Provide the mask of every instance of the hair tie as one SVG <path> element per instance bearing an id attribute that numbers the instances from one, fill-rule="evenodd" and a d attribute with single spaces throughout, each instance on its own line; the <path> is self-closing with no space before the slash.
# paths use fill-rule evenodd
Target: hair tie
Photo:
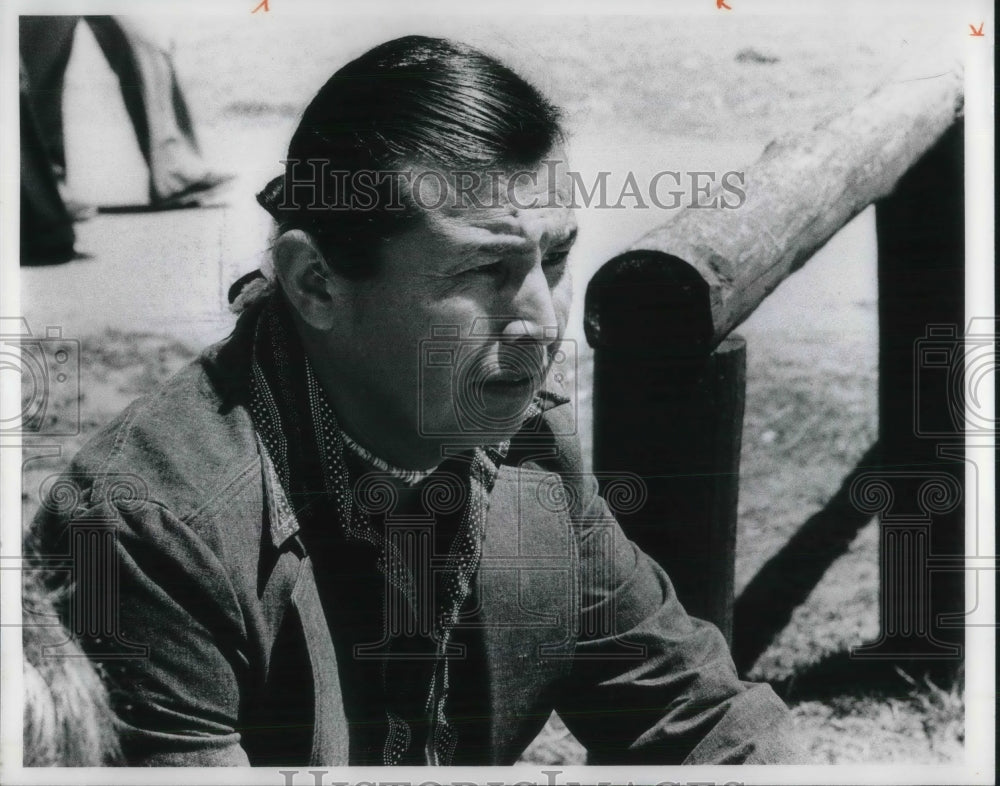
<path id="1" fill-rule="evenodd" d="M 261 285 L 249 286 L 260 278 L 261 283 L 267 282 L 266 278 L 259 268 L 242 276 L 231 285 L 228 291 L 227 297 L 230 305 L 234 305 L 239 298 L 248 290 L 256 289 Z"/>
<path id="2" fill-rule="evenodd" d="M 259 205 L 265 209 L 276 220 L 281 220 L 283 212 L 279 206 L 284 202 L 284 182 L 286 175 L 282 174 L 269 181 L 261 191 L 256 194 L 256 199 Z"/>

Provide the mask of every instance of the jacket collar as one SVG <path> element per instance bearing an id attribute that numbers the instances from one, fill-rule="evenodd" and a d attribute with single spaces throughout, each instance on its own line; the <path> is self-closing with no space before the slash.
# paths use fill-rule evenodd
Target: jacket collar
<path id="1" fill-rule="evenodd" d="M 267 507 L 271 540 L 276 549 L 281 550 L 289 539 L 297 535 L 300 528 L 299 522 L 283 488 L 273 464 L 259 436 L 255 433 L 255 438 L 261 460 L 265 501 Z M 301 547 L 301 541 L 296 537 L 296 541 Z"/>
<path id="2" fill-rule="evenodd" d="M 219 397 L 219 407 L 223 412 L 238 406 L 248 407 L 249 379 L 253 356 L 253 341 L 256 324 L 264 302 L 254 304 L 240 315 L 232 332 L 226 339 L 206 349 L 201 358 L 201 362 Z M 279 479 L 277 472 L 258 434 L 254 428 L 254 437 L 261 464 L 264 502 L 267 513 L 270 539 L 276 549 L 281 550 L 293 536 L 301 549 L 301 541 L 296 537 L 300 529 L 298 520 Z"/>

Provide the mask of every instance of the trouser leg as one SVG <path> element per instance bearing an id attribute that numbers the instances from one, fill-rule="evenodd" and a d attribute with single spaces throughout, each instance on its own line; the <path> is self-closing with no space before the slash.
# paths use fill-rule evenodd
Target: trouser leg
<path id="1" fill-rule="evenodd" d="M 206 177 L 207 169 L 201 156 L 188 109 L 179 85 L 170 52 L 133 21 L 121 17 L 101 16 L 87 16 L 86 20 L 120 83 L 124 102 L 136 132 L 140 149 L 149 167 L 150 179 L 150 197 L 153 202 L 167 198 Z"/>
<path id="2" fill-rule="evenodd" d="M 31 264 L 64 261 L 72 257 L 75 238 L 72 220 L 59 193 L 57 179 L 46 150 L 41 126 L 32 103 L 30 81 L 22 61 L 20 72 L 20 200 L 21 204 L 20 229 L 21 264 Z"/>
<path id="3" fill-rule="evenodd" d="M 22 68 L 27 76 L 29 96 L 33 110 L 36 128 L 42 147 L 60 179 L 64 179 L 66 167 L 63 120 L 63 97 L 65 74 L 71 52 L 79 16 L 20 16 L 19 21 L 19 47 Z"/>

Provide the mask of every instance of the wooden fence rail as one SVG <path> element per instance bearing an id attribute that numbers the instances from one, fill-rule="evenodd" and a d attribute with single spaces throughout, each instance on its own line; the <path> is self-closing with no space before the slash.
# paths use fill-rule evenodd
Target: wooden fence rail
<path id="1" fill-rule="evenodd" d="M 927 461 L 927 442 L 900 432 L 899 418 L 915 412 L 913 343 L 923 323 L 962 321 L 961 303 L 928 304 L 927 281 L 962 285 L 961 252 L 952 241 L 963 198 L 961 171 L 941 164 L 940 146 L 961 146 L 962 75 L 959 68 L 914 70 L 911 65 L 849 112 L 801 133 L 774 141 L 745 173 L 746 200 L 735 209 L 688 207 L 605 264 L 590 281 L 585 300 L 585 332 L 595 352 L 594 411 L 594 466 L 599 473 L 634 472 L 647 480 L 648 504 L 621 519 L 627 534 L 669 570 L 682 602 L 695 614 L 716 622 L 732 642 L 736 508 L 745 379 L 744 342 L 731 334 L 785 278 L 801 266 L 856 214 L 873 203 L 888 205 L 893 218 L 878 221 L 880 260 L 880 383 L 881 449 L 868 457 L 890 455 L 893 466 L 917 454 Z M 752 592 L 737 608 L 753 635 L 743 635 L 738 617 L 734 651 L 739 666 L 746 670 L 871 514 L 837 516 L 848 506 L 848 480 L 826 515 L 817 514 L 748 588 Z M 916 192 L 894 193 L 906 174 L 932 167 L 936 199 L 953 205 L 941 214 L 947 241 L 920 248 L 898 240 L 910 231 L 906 216 L 933 223 L 935 212 L 924 176 L 918 187 L 923 213 L 913 207 Z M 784 588 L 779 580 L 805 556 L 801 549 L 825 542 L 829 547 Z M 898 280 L 908 264 L 924 273 L 918 292 Z M 961 524 L 951 520 L 943 540 L 951 554 L 960 540 Z M 931 412 L 944 411 L 950 403 L 929 393 L 918 405 Z M 917 234 L 923 243 L 934 230 L 924 226 Z M 954 601 L 934 606 L 955 613 Z"/>

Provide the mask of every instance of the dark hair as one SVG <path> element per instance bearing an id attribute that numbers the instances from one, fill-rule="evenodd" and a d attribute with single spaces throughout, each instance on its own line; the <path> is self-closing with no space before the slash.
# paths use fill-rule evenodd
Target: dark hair
<path id="1" fill-rule="evenodd" d="M 390 178 L 378 178 L 372 209 L 354 209 L 351 178 L 341 178 L 335 200 L 340 209 L 325 208 L 311 197 L 298 203 L 293 192 L 322 194 L 332 172 L 391 172 L 408 163 L 454 170 L 481 171 L 494 166 L 506 169 L 538 163 L 561 138 L 559 111 L 525 80 L 493 58 L 469 46 L 447 40 L 420 36 L 407 36 L 381 44 L 339 69 L 321 88 L 306 109 L 289 146 L 285 175 L 275 178 L 256 198 L 278 221 L 281 232 L 297 227 L 313 233 L 326 257 L 344 275 L 360 278 L 372 274 L 371 254 L 378 241 L 401 230 L 400 223 L 412 218 L 416 211 L 392 196 Z"/>

